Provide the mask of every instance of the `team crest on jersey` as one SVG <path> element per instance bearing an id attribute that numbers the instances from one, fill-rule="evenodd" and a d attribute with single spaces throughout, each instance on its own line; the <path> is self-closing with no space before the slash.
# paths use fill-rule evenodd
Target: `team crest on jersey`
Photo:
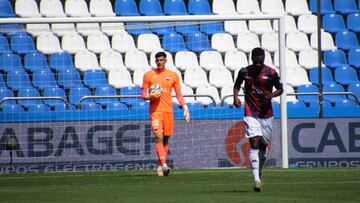
<path id="1" fill-rule="evenodd" d="M 267 76 L 263 76 L 262 79 L 266 80 L 270 77 Z"/>
<path id="2" fill-rule="evenodd" d="M 172 79 L 170 77 L 166 77 L 165 79 L 166 81 L 170 81 Z"/>

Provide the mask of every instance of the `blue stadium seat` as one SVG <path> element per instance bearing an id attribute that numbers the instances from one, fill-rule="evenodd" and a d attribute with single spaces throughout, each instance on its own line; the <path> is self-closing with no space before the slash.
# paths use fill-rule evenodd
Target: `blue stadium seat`
<path id="1" fill-rule="evenodd" d="M 50 70 L 45 55 L 39 52 L 33 52 L 31 53 L 27 53 L 24 57 L 24 65 L 25 69 L 31 72 L 33 72 L 37 70 Z"/>
<path id="2" fill-rule="evenodd" d="M 24 54 L 34 52 L 36 51 L 33 39 L 32 37 L 26 34 L 16 34 L 18 35 L 13 35 L 11 38 L 11 48 L 14 53 L 19 54 Z"/>
<path id="3" fill-rule="evenodd" d="M 175 30 L 173 25 L 171 24 L 173 23 L 159 22 L 155 22 L 151 23 L 151 31 L 156 34 L 159 35 L 165 35 L 165 34 L 174 32 L 174 30 Z"/>
<path id="4" fill-rule="evenodd" d="M 345 22 L 342 16 L 338 14 L 328 14 L 323 16 L 322 26 L 325 31 L 332 33 L 340 32 L 341 31 L 345 31 L 346 29 Z"/>
<path id="5" fill-rule="evenodd" d="M 210 5 L 208 1 L 209 0 L 189 0 L 188 4 L 188 8 L 189 14 L 194 15 L 212 15 L 212 13 Z"/>
<path id="6" fill-rule="evenodd" d="M 349 29 L 355 32 L 360 32 L 360 13 L 352 13 L 347 16 L 347 25 L 348 29 Z"/>
<path id="7" fill-rule="evenodd" d="M 360 83 L 352 83 L 350 84 L 349 84 L 348 88 L 348 92 L 351 92 L 355 94 L 359 100 L 360 102 Z M 348 98 L 350 100 L 355 101 L 355 98 L 354 97 L 349 95 Z"/>
<path id="8" fill-rule="evenodd" d="M 126 26 L 126 30 L 129 34 L 134 35 L 138 35 L 147 33 L 151 33 L 150 26 L 150 24 L 148 23 L 142 23 L 136 22 L 134 23 L 127 23 Z"/>
<path id="9" fill-rule="evenodd" d="M 72 58 L 70 54 L 66 52 L 57 52 L 50 55 L 50 65 L 51 69 L 58 71 L 63 69 L 67 69 L 71 68 L 75 69 Z"/>
<path id="10" fill-rule="evenodd" d="M 211 46 L 207 35 L 202 33 L 193 33 L 195 34 L 190 34 L 188 35 L 187 46 L 189 50 L 196 52 L 208 51 L 212 50 Z"/>
<path id="11" fill-rule="evenodd" d="M 357 37 L 355 33 L 351 31 L 343 31 L 341 32 L 337 32 L 335 36 L 335 43 L 338 48 L 345 50 L 347 50 L 355 48 L 360 48 L 359 43 Z"/>
<path id="12" fill-rule="evenodd" d="M 73 104 L 73 105 L 77 106 L 81 98 L 85 96 L 90 96 L 92 95 L 90 90 L 88 88 L 84 87 L 73 87 L 75 88 L 71 88 L 69 92 L 69 103 Z M 93 99 L 86 99 L 82 101 L 81 104 L 85 103 L 89 103 L 94 102 Z"/>
<path id="13" fill-rule="evenodd" d="M 84 85 L 90 88 L 95 88 L 109 86 L 108 82 L 107 81 L 105 72 L 101 70 L 88 70 L 83 72 L 83 81 Z"/>
<path id="14" fill-rule="evenodd" d="M 81 105 L 80 109 L 84 111 L 99 110 L 101 110 L 102 109 L 100 105 L 94 102 L 88 102 L 84 103 L 85 102 L 81 103 Z"/>
<path id="15" fill-rule="evenodd" d="M 176 22 L 175 30 L 181 34 L 185 36 L 189 35 L 187 34 L 192 34 L 200 32 L 199 28 L 197 24 L 197 22 L 178 22 L 177 24 Z"/>
<path id="16" fill-rule="evenodd" d="M 3 76 L 0 72 L 0 88 L 6 88 L 7 87 Z"/>
<path id="17" fill-rule="evenodd" d="M 23 107 L 17 104 L 13 104 L 5 105 L 1 104 L 1 106 L 2 112 L 7 113 L 16 113 L 23 112 L 25 111 Z"/>
<path id="18" fill-rule="evenodd" d="M 318 92 L 318 87 L 315 85 L 312 84 L 308 85 L 302 85 L 298 86 L 297 91 L 297 93 L 305 93 L 314 92 Z M 299 101 L 301 101 L 305 103 L 317 102 L 318 100 L 318 95 L 298 95 L 297 97 Z"/>
<path id="19" fill-rule="evenodd" d="M 336 101 L 335 103 L 335 107 L 356 107 L 356 103 L 355 102 L 351 100 L 345 99 L 346 100 Z"/>
<path id="20" fill-rule="evenodd" d="M 167 15 L 188 15 L 188 14 L 185 3 L 183 0 L 165 0 L 164 3 L 164 13 Z"/>
<path id="21" fill-rule="evenodd" d="M 334 10 L 342 14 L 347 14 L 351 13 L 358 12 L 356 2 L 355 0 L 334 0 Z"/>
<path id="22" fill-rule="evenodd" d="M 358 79 L 357 73 L 356 73 L 355 69 L 350 66 L 340 66 L 342 67 L 337 67 L 335 70 L 334 77 L 335 75 L 335 81 L 343 85 L 347 85 L 351 83 L 356 83 L 360 82 Z"/>
<path id="23" fill-rule="evenodd" d="M 339 84 L 324 84 L 323 87 L 323 92 L 345 92 L 343 86 Z M 328 101 L 332 103 L 335 103 L 337 101 L 341 101 L 345 99 L 347 99 L 346 95 L 325 95 L 324 94 L 323 99 Z"/>
<path id="24" fill-rule="evenodd" d="M 145 101 L 139 101 L 141 102 L 132 103 L 131 106 L 131 110 L 148 110 L 149 108 L 149 102 Z"/>
<path id="25" fill-rule="evenodd" d="M 348 53 L 348 61 L 349 65 L 353 66 L 358 69 L 360 69 L 360 48 L 356 49 L 351 49 Z"/>
<path id="26" fill-rule="evenodd" d="M 1 70 L 5 72 L 16 70 L 24 70 L 24 68 L 21 62 L 21 60 L 19 56 L 15 54 L 9 53 L 5 54 L 0 54 L 0 70 Z"/>
<path id="27" fill-rule="evenodd" d="M 287 102 L 287 108 L 297 108 L 302 109 L 306 108 L 306 106 L 304 102 L 300 101 L 290 101 L 292 102 Z"/>
<path id="28" fill-rule="evenodd" d="M 66 89 L 72 88 L 75 87 L 83 87 L 79 72 L 76 69 L 72 68 L 64 68 L 66 69 L 59 70 L 58 73 L 58 84 L 62 87 Z"/>
<path id="29" fill-rule="evenodd" d="M 9 71 L 7 75 L 7 86 L 14 90 L 18 90 L 24 88 L 33 88 L 33 86 L 31 85 L 29 77 L 27 73 L 23 70 L 11 70 L 13 71 Z"/>
<path id="30" fill-rule="evenodd" d="M 115 12 L 117 16 L 138 16 L 140 15 L 135 1 L 133 0 L 116 0 L 115 3 Z"/>
<path id="31" fill-rule="evenodd" d="M 129 95 L 141 95 L 141 88 L 136 86 L 134 87 L 126 87 L 120 88 L 120 95 L 124 95 L 122 96 Z M 121 98 L 120 101 L 121 102 L 125 103 L 130 106 L 134 105 L 135 104 L 136 106 L 136 103 L 141 102 L 144 100 L 140 98 Z"/>
<path id="32" fill-rule="evenodd" d="M 117 102 L 113 103 L 109 103 L 106 105 L 106 109 L 109 110 L 127 110 L 128 108 L 129 107 L 125 104 L 120 102 Z"/>
<path id="33" fill-rule="evenodd" d="M 331 84 L 335 83 L 330 69 L 326 67 L 323 67 L 321 68 L 322 72 L 322 83 L 325 84 Z M 318 85 L 318 68 L 316 67 L 310 69 L 310 82 L 312 82 L 314 84 Z"/>
<path id="34" fill-rule="evenodd" d="M 10 49 L 7 38 L 0 34 L 0 54 L 11 53 L 12 51 Z"/>
<path id="35" fill-rule="evenodd" d="M 347 61 L 346 55 L 345 55 L 344 51 L 340 50 L 341 49 L 338 49 L 334 50 L 329 50 L 324 52 L 324 64 L 329 67 L 332 68 L 334 68 L 338 66 L 343 66 L 348 64 Z"/>
<path id="36" fill-rule="evenodd" d="M 13 91 L 7 88 L 0 88 L 0 100 L 4 98 L 5 97 L 14 97 Z M 7 105 L 16 104 L 16 101 L 14 100 L 7 100 L 3 102 L 2 101 L 1 105 Z"/>
<path id="37" fill-rule="evenodd" d="M 0 24 L 0 32 L 5 35 L 9 37 L 13 36 L 11 35 L 22 34 L 26 34 L 24 27 L 22 24 Z"/>
<path id="38" fill-rule="evenodd" d="M 160 16 L 164 15 L 161 5 L 160 1 L 158 0 L 140 0 L 140 3 L 139 8 L 140 14 L 147 16 Z"/>
<path id="39" fill-rule="evenodd" d="M 78 109 L 73 105 L 71 104 L 67 104 L 63 103 L 61 104 L 55 104 L 54 107 L 54 111 L 59 112 L 70 111 L 74 111 Z"/>
<path id="40" fill-rule="evenodd" d="M 116 91 L 117 90 L 110 86 L 106 86 L 108 87 L 100 87 L 96 88 L 95 93 L 96 96 L 104 96 L 117 95 Z M 95 101 L 96 102 L 104 106 L 105 106 L 111 103 L 118 103 L 119 101 L 119 99 L 117 98 L 96 98 Z"/>
<path id="41" fill-rule="evenodd" d="M 183 36 L 175 32 L 171 32 L 173 33 L 169 33 L 165 34 L 162 40 L 162 45 L 163 49 L 171 53 L 175 53 L 179 51 L 183 51 L 187 50 L 184 40 Z"/>
<path id="42" fill-rule="evenodd" d="M 223 26 L 221 22 L 202 22 L 200 25 L 200 31 L 208 35 L 211 35 L 217 33 L 223 33 L 224 31 Z"/>
<path id="43" fill-rule="evenodd" d="M 332 2 L 330 1 L 332 0 L 321 0 L 321 14 L 326 14 L 335 13 Z M 315 14 L 317 13 L 317 0 L 310 0 L 310 11 Z"/>
<path id="44" fill-rule="evenodd" d="M 313 101 L 309 103 L 309 107 L 316 108 L 320 107 L 319 106 L 319 105 L 318 101 Z M 325 100 L 323 100 L 323 107 L 326 108 L 331 108 L 332 106 L 330 102 Z"/>
<path id="45" fill-rule="evenodd" d="M 40 97 L 40 94 L 37 89 L 33 88 L 22 88 L 24 89 L 19 89 L 17 96 L 20 97 Z M 36 99 L 34 100 L 20 100 L 16 101 L 19 102 L 17 103 L 25 107 L 27 107 L 31 105 L 43 104 L 42 100 L 40 99 Z"/>
<path id="46" fill-rule="evenodd" d="M 189 109 L 190 112 L 202 109 L 204 109 L 204 105 L 202 103 L 198 102 L 195 102 L 191 103 L 187 103 L 187 105 Z"/>
<path id="47" fill-rule="evenodd" d="M 43 96 L 49 97 L 54 96 L 61 97 L 67 100 L 66 94 L 64 90 L 60 88 L 56 87 L 51 87 L 53 88 L 45 88 L 43 92 Z M 55 99 L 51 99 L 47 100 L 43 100 L 44 104 L 51 106 L 55 106 L 59 104 L 64 104 L 64 102 L 63 100 Z"/>
<path id="48" fill-rule="evenodd" d="M 41 90 L 45 89 L 46 88 L 58 87 L 54 75 L 51 71 L 50 69 L 45 69 L 41 70 L 37 70 L 33 72 L 32 77 L 33 86 Z"/>
<path id="49" fill-rule="evenodd" d="M 13 10 L 12 6 L 9 0 L 0 0 L 0 18 L 15 17 L 16 17 L 16 15 Z"/>
<path id="50" fill-rule="evenodd" d="M 51 111 L 50 107 L 43 104 L 39 104 L 35 105 L 28 105 L 27 108 L 28 112 L 47 112 Z"/>

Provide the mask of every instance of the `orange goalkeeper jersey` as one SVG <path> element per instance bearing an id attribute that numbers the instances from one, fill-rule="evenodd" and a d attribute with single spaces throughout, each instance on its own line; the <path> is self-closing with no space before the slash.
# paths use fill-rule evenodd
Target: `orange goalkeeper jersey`
<path id="1" fill-rule="evenodd" d="M 159 99 L 151 100 L 150 103 L 150 113 L 157 111 L 158 112 L 173 112 L 173 105 L 171 93 L 172 93 L 172 88 L 174 88 L 176 92 L 180 92 L 180 88 L 179 79 L 178 75 L 174 72 L 164 68 L 163 70 L 157 70 L 159 69 L 151 70 L 145 73 L 143 78 L 142 95 L 143 99 L 146 96 L 148 89 L 152 84 L 156 84 L 160 85 L 162 89 L 162 93 Z M 183 100 L 182 95 L 181 98 Z"/>

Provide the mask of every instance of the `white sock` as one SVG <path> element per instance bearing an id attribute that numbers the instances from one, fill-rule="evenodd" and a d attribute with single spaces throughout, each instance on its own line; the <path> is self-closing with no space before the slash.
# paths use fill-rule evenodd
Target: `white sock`
<path id="1" fill-rule="evenodd" d="M 266 160 L 266 151 L 259 150 L 259 161 L 260 159 L 259 166 L 259 176 L 261 176 L 262 172 L 263 166 Z"/>
<path id="2" fill-rule="evenodd" d="M 252 173 L 255 181 L 260 181 L 259 174 L 259 151 L 258 149 L 254 149 L 250 148 L 249 158 L 251 163 L 252 169 Z"/>

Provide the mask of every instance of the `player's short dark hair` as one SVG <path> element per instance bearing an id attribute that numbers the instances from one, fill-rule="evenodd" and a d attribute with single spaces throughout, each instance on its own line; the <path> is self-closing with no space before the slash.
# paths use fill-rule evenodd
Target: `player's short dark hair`
<path id="1" fill-rule="evenodd" d="M 163 56 L 165 59 L 167 55 L 166 54 L 166 53 L 161 51 L 161 52 L 156 53 L 155 58 L 158 58 Z"/>
<path id="2" fill-rule="evenodd" d="M 256 49 L 255 47 L 252 51 L 252 56 L 264 56 L 265 54 L 265 52 L 262 48 L 258 47 Z"/>

